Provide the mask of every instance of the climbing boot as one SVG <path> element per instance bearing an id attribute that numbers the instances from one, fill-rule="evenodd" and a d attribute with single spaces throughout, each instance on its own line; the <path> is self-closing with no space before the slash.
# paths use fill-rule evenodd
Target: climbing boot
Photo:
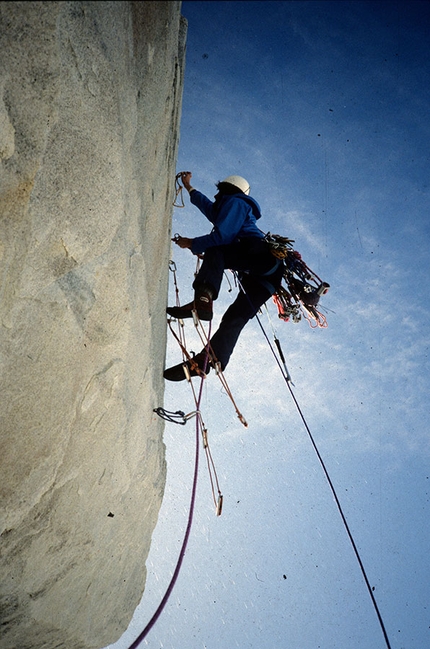
<path id="1" fill-rule="evenodd" d="M 208 321 L 212 320 L 213 314 L 213 295 L 211 290 L 207 288 L 195 292 L 194 301 L 182 306 L 170 307 L 166 309 L 167 314 L 177 319 L 184 319 L 193 317 L 193 311 L 195 310 L 200 320 L 204 321 Z"/>
<path id="2" fill-rule="evenodd" d="M 166 380 L 173 381 L 180 381 L 197 376 L 205 377 L 210 372 L 210 363 L 206 350 L 194 356 L 192 359 L 191 359 L 171 367 L 165 370 L 163 375 Z"/>

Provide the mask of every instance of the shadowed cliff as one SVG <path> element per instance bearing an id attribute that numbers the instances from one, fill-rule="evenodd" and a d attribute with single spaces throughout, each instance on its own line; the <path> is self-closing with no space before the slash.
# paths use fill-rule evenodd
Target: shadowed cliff
<path id="1" fill-rule="evenodd" d="M 183 78 L 186 25 L 180 14 L 180 2 L 1 2 L 0 7 L 0 117 L 1 409 L 1 595 L 2 649 L 98 648 L 114 642 L 124 632 L 142 595 L 145 583 L 145 564 L 166 481 L 162 422 L 152 411 L 162 403 L 170 230 Z"/>

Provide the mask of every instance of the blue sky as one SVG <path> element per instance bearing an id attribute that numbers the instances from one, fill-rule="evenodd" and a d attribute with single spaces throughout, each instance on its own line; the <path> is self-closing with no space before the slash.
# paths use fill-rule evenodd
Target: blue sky
<path id="1" fill-rule="evenodd" d="M 246 177 L 263 212 L 262 229 L 291 237 L 307 264 L 332 286 L 322 303 L 329 328 L 312 330 L 307 323 L 282 323 L 270 301 L 268 309 L 295 385 L 294 390 L 333 482 L 371 584 L 393 649 L 421 649 L 430 645 L 429 495 L 430 491 L 429 396 L 429 298 L 430 7 L 429 2 L 216 2 L 183 2 L 182 12 L 188 21 L 188 42 L 178 170 L 192 170 L 194 186 L 212 197 L 217 181 L 232 173 Z M 142 646 L 178 649 L 261 649 L 383 649 L 386 645 L 353 551 L 314 450 L 257 323 L 251 321 L 243 333 L 225 375 L 249 427 L 244 429 L 214 375 L 205 382 L 202 410 L 224 498 L 223 516 L 214 516 L 206 467 L 201 457 L 196 513 L 187 553 L 171 599 Z M 168 466 L 166 492 L 148 563 L 147 589 L 129 630 L 114 647 L 124 649 L 141 631 L 159 603 L 174 568 L 186 525 L 194 459 L 194 422 L 184 427 L 166 423 L 165 438 Z M 175 209 L 172 230 L 190 238 L 209 231 L 209 224 L 187 200 L 186 209 Z M 182 303 L 190 300 L 194 261 L 189 252 L 174 248 L 171 255 L 177 265 Z M 193 410 L 189 385 L 166 384 L 165 405 L 169 410 Z M 226 282 L 216 307 L 215 327 L 232 297 Z M 167 366 L 180 361 L 180 352 L 173 340 L 168 341 Z M 188 332 L 190 349 L 200 350 L 191 325 Z M 262 323 L 271 338 L 271 324 L 263 312 Z"/>

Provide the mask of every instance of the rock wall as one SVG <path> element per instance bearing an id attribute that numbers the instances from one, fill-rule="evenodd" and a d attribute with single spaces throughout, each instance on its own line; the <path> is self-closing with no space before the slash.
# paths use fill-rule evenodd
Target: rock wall
<path id="1" fill-rule="evenodd" d="M 1 649 L 99 648 L 117 640 L 126 628 L 143 593 L 146 578 L 145 563 L 162 499 L 166 472 L 162 435 L 163 423 L 152 411 L 162 403 L 166 329 L 165 322 L 171 219 L 183 78 L 186 25 L 180 14 L 180 2 L 0 2 L 0 216 L 1 310 L 0 346 L 1 588 Z"/>

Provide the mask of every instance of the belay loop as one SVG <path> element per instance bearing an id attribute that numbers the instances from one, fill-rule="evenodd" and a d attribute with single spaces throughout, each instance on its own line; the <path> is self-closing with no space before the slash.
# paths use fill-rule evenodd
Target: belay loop
<path id="1" fill-rule="evenodd" d="M 312 327 L 327 327 L 326 318 L 316 308 L 321 296 L 326 294 L 331 286 L 324 282 L 305 264 L 299 252 L 293 249 L 294 240 L 269 232 L 264 236 L 273 255 L 282 261 L 284 267 L 283 278 L 286 286 L 282 285 L 274 295 L 273 299 L 278 309 L 278 317 L 287 322 L 291 317 L 294 323 L 300 322 L 302 314 Z"/>

